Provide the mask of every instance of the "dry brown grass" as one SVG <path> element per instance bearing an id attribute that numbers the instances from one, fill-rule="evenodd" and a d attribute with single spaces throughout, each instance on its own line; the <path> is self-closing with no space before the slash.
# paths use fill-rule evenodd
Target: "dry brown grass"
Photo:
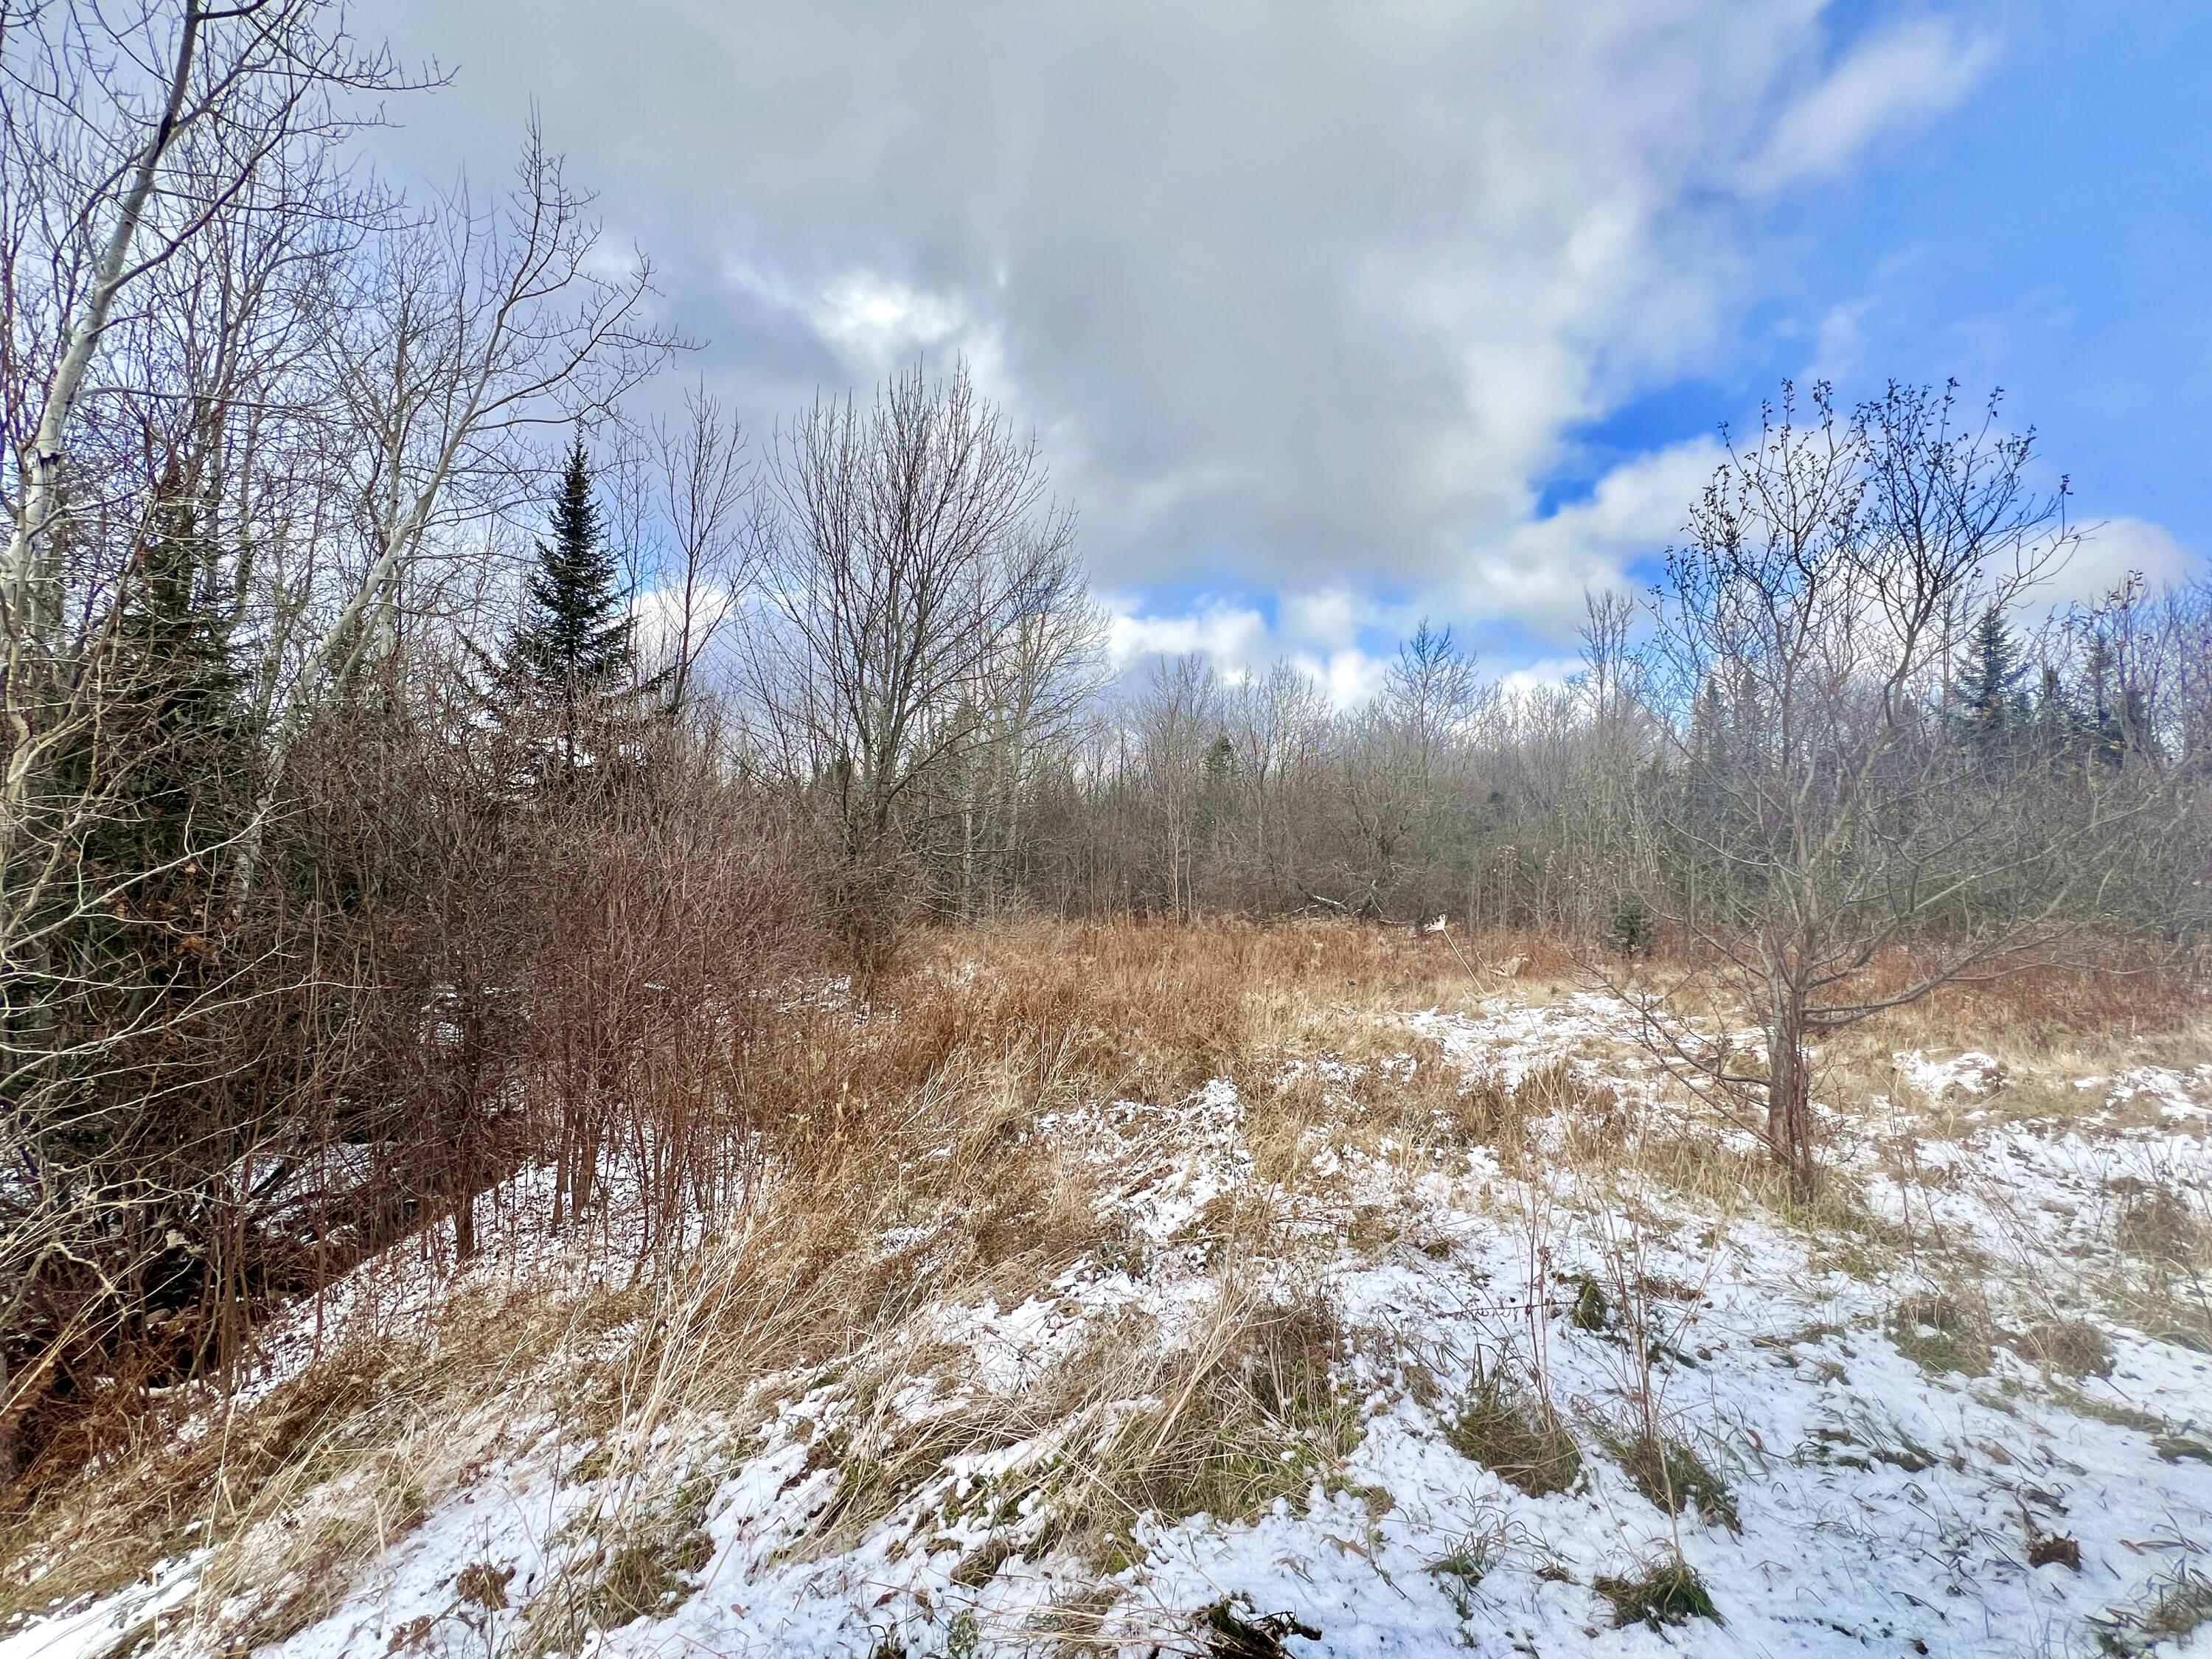
<path id="1" fill-rule="evenodd" d="M 406 1527 L 482 1450 L 471 1407 L 511 1397 L 560 1402 L 556 1433 L 614 1443 L 610 1468 L 646 1502 L 641 1453 L 653 1426 L 683 1413 L 744 1408 L 760 1380 L 819 1368 L 891 1339 L 924 1300 L 1025 1297 L 1072 1261 L 1115 1246 L 1116 1228 L 1096 1214 L 1091 1175 L 1036 1126 L 1052 1109 L 1118 1095 L 1170 1103 L 1215 1074 L 1260 1079 L 1273 1055 L 1363 1034 L 1374 1010 L 1458 996 L 1468 975 L 1449 952 L 1368 928 L 1030 925 L 927 939 L 878 988 L 869 1018 L 833 1006 L 798 1010 L 750 1047 L 726 1103 L 727 1134 L 758 1133 L 766 1181 L 738 1213 L 714 1218 L 714 1239 L 638 1288 L 556 1302 L 525 1291 L 498 1309 L 451 1300 L 406 1340 L 335 1346 L 299 1377 L 184 1439 L 150 1419 L 76 1479 L 50 1479 L 27 1489 L 0 1535 L 0 1613 L 40 1607 L 125 1583 L 185 1540 L 216 1546 L 203 1597 L 252 1583 L 261 1603 L 233 1632 L 264 1640 L 318 1613 L 351 1564 Z M 621 1324 L 643 1334 L 618 1365 L 594 1354 L 594 1338 Z M 272 1525 L 313 1492 L 322 1514 L 307 1526 Z M 876 1243 L 890 1228 L 911 1229 L 923 1243 L 885 1255 Z M 1334 1039 L 1314 1030 L 1305 1011 L 1334 1000 Z"/>
<path id="2" fill-rule="evenodd" d="M 924 1312 L 950 1304 L 1019 1304 L 1078 1261 L 1127 1259 L 1146 1247 L 1102 1206 L 1097 1171 L 1049 1115 L 1122 1097 L 1169 1106 L 1218 1076 L 1237 1083 L 1255 1182 L 1192 1228 L 1216 1264 L 1279 1258 L 1296 1227 L 1340 1196 L 1311 1167 L 1319 1137 L 1398 1158 L 1443 1157 L 1484 1142 L 1509 1162 L 1531 1155 L 1519 1127 L 1531 1115 L 1560 1115 L 1572 1128 L 1557 1155 L 1620 1176 L 1716 1196 L 1719 1212 L 1790 1200 L 1754 1156 L 1721 1151 L 1714 1137 L 1644 1121 L 1565 1066 L 1540 1068 L 1514 1091 L 1457 1073 L 1391 1015 L 1504 994 L 1541 1002 L 1575 981 L 1571 952 L 1522 935 L 1455 940 L 1346 923 L 1082 924 L 1029 921 L 921 937 L 878 982 L 865 1017 L 830 998 L 801 998 L 750 1041 L 711 1118 L 688 1121 L 751 1146 L 748 1193 L 636 1283 L 556 1299 L 519 1291 L 511 1307 L 448 1301 L 405 1340 L 337 1346 L 301 1376 L 187 1441 L 155 1425 L 86 1471 L 22 1494 L 0 1533 L 0 1615 L 122 1583 L 185 1542 L 212 1547 L 197 1616 L 237 1591 L 223 1634 L 263 1641 L 315 1617 L 374 1552 L 515 1432 L 591 1449 L 604 1492 L 598 1545 L 546 1595 L 552 1645 L 681 1587 L 684 1468 L 664 1429 L 713 1419 L 739 1436 L 806 1381 L 836 1376 L 854 1408 L 819 1456 L 840 1468 L 836 1500 L 817 1518 L 820 1539 L 851 1534 L 927 1492 L 952 1451 L 1012 1443 L 1055 1423 L 1090 1424 L 1089 1444 L 1034 1476 L 1050 1494 L 1055 1542 L 1108 1559 L 1138 1511 L 1246 1513 L 1328 1476 L 1358 1429 L 1328 1379 L 1344 1340 L 1322 1300 L 1223 1273 L 1218 1304 L 1167 1343 L 1109 1329 L 1018 1398 L 981 1397 L 919 1436 L 892 1412 L 893 1382 L 929 1375 L 948 1358 Z M 2154 1018 L 2178 1046 L 2202 1039 L 2203 1003 L 2178 975 L 2162 970 L 2112 987 L 2045 970 L 1947 994 L 1862 1027 L 1850 1054 L 2018 1043 L 2045 1055 L 2142 1043 Z M 1407 1241 L 1382 1212 L 1340 1224 L 1380 1250 Z M 543 1402 L 542 1422 L 503 1421 L 500 1401 Z M 645 1571 L 638 1539 L 673 1572 Z M 1517 978 L 1486 971 L 1517 956 Z"/>

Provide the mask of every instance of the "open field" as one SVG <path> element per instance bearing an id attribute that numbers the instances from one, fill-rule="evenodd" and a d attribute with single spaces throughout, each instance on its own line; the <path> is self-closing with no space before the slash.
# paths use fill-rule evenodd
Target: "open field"
<path id="1" fill-rule="evenodd" d="M 744 1201 L 676 1243 L 637 1238 L 619 1184 L 580 1224 L 550 1229 L 545 1181 L 526 1170 L 482 1207 L 478 1257 L 456 1269 L 444 1230 L 405 1241 L 265 1333 L 262 1377 L 228 1407 L 180 1392 L 169 1419 L 11 1517 L 2 1659 L 114 1653 L 763 1654 L 1643 1652 L 1994 1655 L 2177 1652 L 2212 1610 L 2212 1018 L 2183 977 L 2033 975 L 1967 988 L 1861 1027 L 1820 1060 L 1829 1175 L 1813 1202 L 1795 1203 L 1750 1138 L 1678 1095 L 1637 1048 L 1630 1014 L 1544 940 L 1330 926 L 1097 927 L 1033 923 L 927 937 L 860 1007 L 836 981 L 790 986 L 763 1045 L 784 1108 L 726 1126 L 754 1149 Z"/>

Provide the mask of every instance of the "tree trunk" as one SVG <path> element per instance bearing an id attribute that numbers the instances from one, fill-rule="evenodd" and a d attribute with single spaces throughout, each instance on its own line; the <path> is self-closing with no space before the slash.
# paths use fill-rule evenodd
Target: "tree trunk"
<path id="1" fill-rule="evenodd" d="M 1767 1137 L 1773 1158 L 1789 1174 L 1793 1188 L 1802 1194 L 1811 1188 L 1814 1173 L 1814 1139 L 1809 1102 L 1809 1075 L 1803 1043 L 1806 996 L 1803 986 L 1784 970 L 1771 975 L 1772 1017 L 1768 1033 Z"/>

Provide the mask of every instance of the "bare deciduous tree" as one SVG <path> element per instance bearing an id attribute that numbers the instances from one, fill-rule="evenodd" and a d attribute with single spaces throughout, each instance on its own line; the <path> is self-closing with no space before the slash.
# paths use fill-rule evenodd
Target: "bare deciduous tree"
<path id="1" fill-rule="evenodd" d="M 1747 1067 L 1729 1046 L 1685 1024 L 1665 994 L 1641 993 L 1650 1047 L 1683 1079 L 1723 1103 L 1763 1097 L 1765 1135 L 1775 1158 L 1802 1183 L 1812 1179 L 1816 1140 L 1808 1049 L 1826 1034 L 2050 945 L 2081 921 L 2082 894 L 2107 878 L 2127 831 L 2144 820 L 2146 794 L 2069 758 L 2024 744 L 2001 755 L 1963 738 L 1946 704 L 1949 674 L 1975 618 L 2010 603 L 2069 549 L 2062 497 L 2031 487 L 2031 440 L 1963 413 L 1952 392 L 1898 386 L 1845 416 L 1816 387 L 1806 420 L 1788 392 L 1749 445 L 1735 446 L 1692 512 L 1686 544 L 1671 553 L 1650 656 L 1678 780 L 1660 830 L 1681 881 L 1672 919 L 1705 947 L 1765 1031 L 1764 1064 Z M 1910 939 L 1917 947 L 1900 979 L 1870 986 L 1868 972 L 1890 947 Z"/>
<path id="2" fill-rule="evenodd" d="M 666 704 L 672 712 L 684 708 L 697 665 L 754 583 L 762 551 L 761 495 L 744 428 L 702 384 L 688 392 L 681 419 L 655 421 L 647 445 L 666 545 L 651 570 L 660 641 L 657 669 L 666 677 Z"/>
<path id="3" fill-rule="evenodd" d="M 770 725 L 784 768 L 828 800 L 850 890 L 842 900 L 857 967 L 865 976 L 885 945 L 907 813 L 921 810 L 925 785 L 987 729 L 993 713 L 981 683 L 1006 646 L 1068 599 L 1073 519 L 1048 501 L 1045 470 L 1033 442 L 1018 439 L 962 368 L 934 384 L 918 364 L 883 388 L 872 410 L 824 398 L 781 434 L 769 476 L 775 505 L 766 566 L 773 622 L 751 639 L 746 678 Z"/>

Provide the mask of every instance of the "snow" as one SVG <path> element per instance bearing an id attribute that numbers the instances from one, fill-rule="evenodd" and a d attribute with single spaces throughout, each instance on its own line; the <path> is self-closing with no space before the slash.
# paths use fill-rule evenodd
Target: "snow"
<path id="1" fill-rule="evenodd" d="M 1919 1050 L 1895 1053 L 1892 1061 L 1899 1075 L 1931 1100 L 1941 1100 L 1954 1093 L 1974 1097 L 1986 1095 L 2000 1085 L 2006 1075 L 2004 1066 L 1993 1056 L 1978 1050 L 1968 1050 L 1943 1060 L 1931 1060 Z"/>
<path id="2" fill-rule="evenodd" d="M 162 1565 L 145 1580 L 83 1608 L 73 1609 L 0 1638 L 0 1659 L 90 1659 L 112 1651 L 136 1631 L 179 1606 L 193 1590 L 203 1557 L 196 1553 Z"/>
<path id="3" fill-rule="evenodd" d="M 797 1378 L 757 1432 L 712 1418 L 669 1427 L 660 1465 L 691 1474 L 707 1547 L 661 1613 L 582 1638 L 599 1656 L 1049 1653 L 1074 1624 L 1108 1652 L 1201 1651 L 1200 1612 L 1229 1598 L 1249 1615 L 1289 1611 L 1322 1635 L 1284 1638 L 1293 1655 L 1767 1655 L 2180 1653 L 2137 1632 L 2158 1588 L 2212 1553 L 2212 1356 L 2125 1322 L 2110 1289 L 2137 1267 L 2114 1239 L 2130 1193 L 2205 1193 L 2210 1066 L 2078 1079 L 2079 1113 L 1971 1126 L 1950 1140 L 1900 1130 L 1898 1102 L 1847 1144 L 1841 1169 L 1871 1212 L 1867 1237 L 1785 1224 L 1748 1204 L 1618 1185 L 1589 1166 L 1322 1139 L 1310 1162 L 1330 1196 L 1294 1205 L 1280 1255 L 1232 1264 L 1248 1285 L 1323 1299 L 1352 1336 L 1341 1380 L 1362 1401 L 1359 1439 L 1340 1468 L 1247 1522 L 1202 1516 L 1139 1517 L 1125 1559 L 1086 1565 L 1048 1540 L 1049 1470 L 1152 1402 L 1132 1400 L 999 1443 L 958 1449 L 855 1537 L 821 1528 L 841 1472 L 820 1450 L 853 1422 L 854 1398 L 839 1377 Z M 1141 1261 L 1079 1261 L 1030 1296 L 933 1304 L 914 1328 L 961 1355 L 871 1408 L 909 1433 L 993 1400 L 1019 1401 L 1115 1318 L 1141 1313 L 1169 1343 L 1204 1317 L 1230 1272 L 1196 1237 L 1219 1200 L 1262 1194 L 1249 1143 L 1255 1105 L 1220 1079 L 1181 1101 L 1087 1103 L 1045 1116 L 1034 1128 L 1097 1170 L 1101 1211 L 1142 1243 Z M 522 1650 L 525 1608 L 605 1532 L 665 1498 L 583 1480 L 547 1407 L 484 1404 L 470 1476 L 360 1571 L 327 1614 L 270 1651 L 294 1659 L 401 1650 L 459 1655 Z M 1401 1023 L 1464 1077 L 1515 1086 L 1557 1061 L 1626 1101 L 1656 1106 L 1661 1079 L 1633 1051 L 1635 1012 L 1608 996 L 1409 1012 Z M 1579 1439 L 1583 1472 L 1569 1489 L 1532 1498 L 1452 1448 L 1446 1430 L 1478 1376 L 1504 1367 L 1545 1390 Z M 181 1557 L 153 1582 L 0 1638 L 0 1659 L 76 1659 L 191 1593 L 198 1557 Z M 1649 1420 L 1724 1476 L 1735 1516 L 1670 1516 L 1641 1492 L 1612 1447 Z M 1726 1622 L 1619 1628 L 1595 1581 L 1637 1571 L 1680 1548 Z M 2059 1316 L 2094 1323 L 2112 1350 L 2110 1374 L 2054 1382 L 2002 1337 Z M 2021 1073 L 1993 1054 L 1896 1054 L 1899 1081 L 1926 1102 L 1985 1097 Z M 1996 1340 L 1965 1371 L 1931 1360 L 1915 1310 L 1936 1295 L 1985 1306 Z M 456 1581 L 472 1565 L 512 1571 L 505 1611 L 469 1603 Z M 2073 1540 L 2080 1565 L 2028 1565 L 2035 1538 Z M 1329 1056 L 1285 1062 L 1344 1086 L 1357 1069 Z M 1584 1279 L 1608 1302 L 1600 1329 L 1572 1312 Z M 879 1241 L 886 1254 L 927 1243 L 932 1229 L 898 1229 Z M 1350 1225 L 1362 1206 L 1391 1218 L 1382 1241 Z M 149 1650 L 198 1652 L 184 1623 Z M 962 1569 L 993 1542 L 1009 1551 L 988 1574 Z M 1413 1074 L 1411 1054 L 1379 1062 L 1388 1079 Z M 1565 1126 L 1536 1125 L 1533 1145 L 1558 1146 Z"/>

